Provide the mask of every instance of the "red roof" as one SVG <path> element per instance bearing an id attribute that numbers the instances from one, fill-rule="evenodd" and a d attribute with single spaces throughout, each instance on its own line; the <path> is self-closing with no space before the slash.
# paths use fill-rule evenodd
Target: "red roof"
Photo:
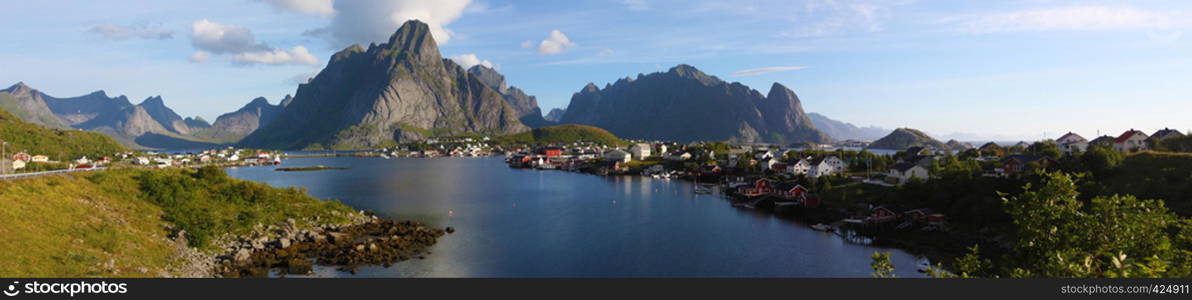
<path id="1" fill-rule="evenodd" d="M 1123 143 L 1132 137 L 1137 134 L 1144 134 L 1140 131 L 1131 129 L 1118 137 L 1114 139 L 1114 143 Z"/>

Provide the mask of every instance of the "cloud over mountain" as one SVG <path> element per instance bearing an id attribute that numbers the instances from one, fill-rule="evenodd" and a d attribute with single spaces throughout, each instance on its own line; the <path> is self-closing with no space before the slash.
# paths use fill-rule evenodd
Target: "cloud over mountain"
<path id="1" fill-rule="evenodd" d="M 473 1 L 469 0 L 440 0 L 432 1 L 410 0 L 354 0 L 350 1 L 335 1 L 333 5 L 334 15 L 329 26 L 307 31 L 305 35 L 321 37 L 331 42 L 334 49 L 353 44 L 367 45 L 372 42 L 383 42 L 407 20 L 420 20 L 429 26 L 433 37 L 438 44 L 445 44 L 454 36 L 453 32 L 445 27 L 459 18 Z"/>

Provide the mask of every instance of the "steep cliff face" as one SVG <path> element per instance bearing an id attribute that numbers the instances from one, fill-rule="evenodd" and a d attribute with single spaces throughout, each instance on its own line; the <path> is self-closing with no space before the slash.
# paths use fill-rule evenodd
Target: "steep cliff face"
<path id="1" fill-rule="evenodd" d="M 502 135 L 530 130 L 519 121 L 519 114 L 506 100 L 499 87 L 493 87 L 453 62 L 442 58 L 426 24 L 418 21 L 408 21 L 386 43 L 365 48 L 355 45 L 333 55 L 326 68 L 308 83 L 300 85 L 292 101 L 287 104 L 276 120 L 255 131 L 240 142 L 243 146 L 289 149 L 317 146 L 359 148 L 424 138 L 429 135 L 471 133 Z"/>
<path id="2" fill-rule="evenodd" d="M 772 86 L 768 96 L 739 83 L 727 83 L 687 65 L 679 65 L 666 72 L 621 79 L 602 89 L 591 83 L 575 94 L 559 122 L 591 125 L 603 128 L 623 138 L 686 141 L 721 141 L 790 143 L 799 142 L 826 142 L 831 140 L 811 124 L 794 92 L 779 84 Z"/>
<path id="3" fill-rule="evenodd" d="M 478 78 L 481 82 L 498 91 L 515 111 L 518 115 L 519 121 L 528 126 L 534 128 L 555 125 L 555 123 L 547 121 L 543 116 L 542 112 L 538 105 L 536 97 L 528 95 L 522 90 L 516 87 L 507 86 L 505 77 L 494 69 L 480 65 L 476 65 L 468 69 L 468 73 Z"/>

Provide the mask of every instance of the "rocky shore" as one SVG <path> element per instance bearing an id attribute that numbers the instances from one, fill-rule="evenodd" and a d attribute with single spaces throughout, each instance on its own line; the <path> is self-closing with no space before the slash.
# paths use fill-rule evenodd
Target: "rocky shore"
<path id="1" fill-rule="evenodd" d="M 411 259 L 421 259 L 428 254 L 427 248 L 434 244 L 439 237 L 455 231 L 450 226 L 444 229 L 430 228 L 418 222 L 384 219 L 363 211 L 351 215 L 352 222 L 345 224 L 320 224 L 318 219 L 295 220 L 289 218 L 284 224 L 257 227 L 252 233 L 238 237 L 227 237 L 220 243 L 223 247 L 223 253 L 215 255 L 211 277 L 266 277 L 275 272 L 285 274 L 311 274 L 314 265 L 335 266 L 341 271 L 355 274 L 357 266 L 380 265 L 387 267 L 398 262 Z"/>

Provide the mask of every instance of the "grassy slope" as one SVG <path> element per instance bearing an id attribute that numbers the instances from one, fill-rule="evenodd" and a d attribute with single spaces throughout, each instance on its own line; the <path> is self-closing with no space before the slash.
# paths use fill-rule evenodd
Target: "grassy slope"
<path id="1" fill-rule="evenodd" d="M 0 227 L 0 258 L 0 277 L 52 276 L 74 277 L 87 276 L 158 276 L 181 263 L 175 256 L 175 246 L 164 238 L 171 234 L 166 227 L 188 230 L 192 246 L 209 251 L 215 249 L 208 240 L 219 234 L 248 232 L 256 223 L 275 224 L 289 218 L 299 219 L 317 215 L 322 219 L 337 222 L 347 221 L 344 213 L 352 210 L 342 204 L 315 199 L 296 189 L 278 189 L 259 183 L 230 179 L 222 171 L 202 177 L 193 170 L 137 170 L 127 169 L 61 176 L 50 176 L 0 183 Z"/>
<path id="2" fill-rule="evenodd" d="M 10 143 L 6 148 L 9 154 L 21 151 L 25 151 L 33 155 L 42 154 L 50 156 L 52 160 L 63 160 L 85 155 L 89 157 L 108 156 L 127 149 L 114 140 L 102 134 L 77 130 L 66 130 L 50 129 L 34 124 L 25 122 L 5 111 L 0 110 L 0 140 Z"/>
<path id="3" fill-rule="evenodd" d="M 597 127 L 572 124 L 562 125 L 538 128 L 527 132 L 499 137 L 498 141 L 517 143 L 537 144 L 568 143 L 579 141 L 590 141 L 608 145 L 622 145 L 627 143 L 605 130 Z"/>

